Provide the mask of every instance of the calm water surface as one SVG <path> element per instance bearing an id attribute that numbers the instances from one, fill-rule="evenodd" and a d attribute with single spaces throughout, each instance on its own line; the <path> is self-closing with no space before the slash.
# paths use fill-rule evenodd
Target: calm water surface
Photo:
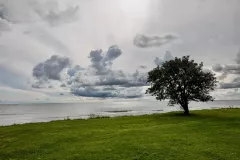
<path id="1" fill-rule="evenodd" d="M 0 104 L 0 125 L 6 125 L 26 123 L 35 122 L 45 122 L 53 120 L 59 120 L 67 118 L 72 118 L 70 119 L 79 118 L 88 118 L 90 114 L 100 115 L 105 116 L 110 116 L 133 115 L 137 115 L 157 113 L 173 111 L 179 110 L 181 108 L 178 106 L 167 106 L 167 102 L 147 101 L 143 101 L 123 101 L 111 102 L 107 101 L 101 102 L 90 102 L 68 103 L 59 103 L 27 104 Z M 227 101 L 217 101 L 205 103 L 191 103 L 189 106 L 191 110 L 201 109 L 205 109 L 224 108 L 231 106 L 236 107 L 240 107 L 240 100 L 229 100 Z"/>

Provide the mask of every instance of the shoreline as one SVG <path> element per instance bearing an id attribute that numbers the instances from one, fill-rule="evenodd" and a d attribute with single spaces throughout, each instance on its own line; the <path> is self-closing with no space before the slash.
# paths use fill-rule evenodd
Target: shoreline
<path id="1" fill-rule="evenodd" d="M 91 114 L 87 116 L 81 117 L 73 118 L 70 116 L 65 117 L 53 120 L 41 121 L 33 122 L 21 123 L 17 123 L 6 125 L 0 125 L 0 129 L 2 127 L 7 127 L 24 125 L 33 124 L 38 124 L 55 122 L 80 120 L 84 120 L 99 119 L 111 119 L 119 117 L 132 117 L 147 116 L 156 115 L 154 114 L 161 115 L 175 113 L 183 114 L 183 111 L 172 111 L 156 110 L 155 112 L 153 111 L 150 113 L 137 114 L 121 115 L 108 115 Z M 191 112 L 198 111 L 218 110 L 225 109 L 240 109 L 240 107 L 213 107 L 215 108 L 211 108 L 207 109 L 205 108 L 202 109 L 190 110 L 190 115 L 191 117 Z M 117 110 L 115 111 L 107 111 L 105 112 L 114 113 L 125 113 L 125 111 L 129 112 L 126 110 Z"/>

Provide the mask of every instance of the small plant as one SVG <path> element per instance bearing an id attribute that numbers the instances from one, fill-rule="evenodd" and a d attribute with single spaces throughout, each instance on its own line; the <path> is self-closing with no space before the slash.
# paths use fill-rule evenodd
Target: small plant
<path id="1" fill-rule="evenodd" d="M 64 120 L 71 120 L 69 116 L 68 115 L 65 119 L 64 117 Z"/>
<path id="2" fill-rule="evenodd" d="M 110 118 L 109 116 L 103 116 L 92 114 L 90 114 L 89 117 L 89 119 L 97 119 Z"/>
<path id="3" fill-rule="evenodd" d="M 90 114 L 89 117 L 89 119 L 93 119 L 97 116 L 94 114 Z"/>
<path id="4" fill-rule="evenodd" d="M 227 108 L 235 108 L 233 107 L 235 106 L 231 105 Z"/>

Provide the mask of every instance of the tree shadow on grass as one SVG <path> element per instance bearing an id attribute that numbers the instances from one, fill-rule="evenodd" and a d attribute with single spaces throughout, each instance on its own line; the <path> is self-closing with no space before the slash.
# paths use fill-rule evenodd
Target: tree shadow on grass
<path id="1" fill-rule="evenodd" d="M 233 112 L 235 111 L 230 112 L 225 109 L 226 110 L 222 109 L 221 110 L 217 110 L 213 111 L 209 110 L 197 111 L 190 111 L 190 115 L 186 115 L 182 112 L 181 111 L 177 112 L 173 112 L 162 114 L 158 114 L 154 115 L 154 119 L 155 119 L 158 121 L 164 120 L 166 123 L 166 120 L 179 122 L 188 121 L 200 120 L 207 121 L 240 121 L 240 115 L 235 113 Z"/>

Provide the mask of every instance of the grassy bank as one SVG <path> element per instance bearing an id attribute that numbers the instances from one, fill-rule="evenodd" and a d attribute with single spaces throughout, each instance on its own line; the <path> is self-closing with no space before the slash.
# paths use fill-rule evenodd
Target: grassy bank
<path id="1" fill-rule="evenodd" d="M 211 110 L 193 111 L 191 116 L 187 117 L 176 113 L 158 114 L 142 116 L 122 117 L 98 119 L 80 120 L 73 120 L 55 121 L 47 123 L 40 123 L 19 125 L 0 127 L 0 160 L 27 159 L 31 160 L 44 159 L 68 160 L 72 159 L 81 160 L 112 160 L 117 159 L 128 160 L 134 160 L 138 159 L 147 160 L 153 159 L 172 160 L 179 160 L 183 159 L 190 160 L 239 160 L 240 156 L 240 109 L 220 109 L 216 110 Z"/>

